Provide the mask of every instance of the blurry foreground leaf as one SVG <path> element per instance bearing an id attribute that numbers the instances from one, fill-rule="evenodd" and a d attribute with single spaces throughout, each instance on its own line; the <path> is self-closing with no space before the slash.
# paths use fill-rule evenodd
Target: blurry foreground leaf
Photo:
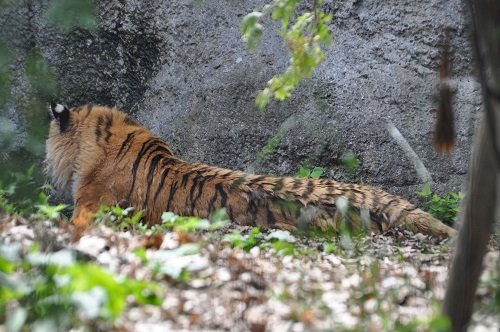
<path id="1" fill-rule="evenodd" d="M 11 54 L 6 44 L 0 42 L 0 107 L 7 101 L 10 96 L 11 70 L 10 72 Z"/>
<path id="2" fill-rule="evenodd" d="M 97 23 L 94 6 L 90 0 L 54 0 L 47 12 L 48 19 L 55 25 L 63 31 L 67 32 L 75 28 L 83 28 L 91 31 L 97 27 Z"/>
<path id="3" fill-rule="evenodd" d="M 332 46 L 332 38 L 328 26 L 333 16 L 325 14 L 320 8 L 322 0 L 314 0 L 312 10 L 308 12 L 298 13 L 297 8 L 301 0 L 274 0 L 271 4 L 264 6 L 262 10 L 249 13 L 243 19 L 241 28 L 242 32 L 242 38 L 247 44 L 250 49 L 259 44 L 263 29 L 262 22 L 265 17 L 270 17 L 274 20 L 281 22 L 281 34 L 286 43 L 291 54 L 290 64 L 284 73 L 276 75 L 267 82 L 267 87 L 259 93 L 256 99 L 256 104 L 262 111 L 273 97 L 277 100 L 281 101 L 291 96 L 291 91 L 295 89 L 303 78 L 310 78 L 313 72 L 321 63 L 325 59 L 324 48 Z"/>
<path id="4" fill-rule="evenodd" d="M 42 55 L 38 49 L 34 49 L 30 51 L 25 64 L 25 70 L 28 77 L 32 86 L 37 94 L 41 97 L 50 97 L 55 95 L 57 89 L 56 80 L 56 76 L 54 70 L 50 66 L 48 62 Z"/>

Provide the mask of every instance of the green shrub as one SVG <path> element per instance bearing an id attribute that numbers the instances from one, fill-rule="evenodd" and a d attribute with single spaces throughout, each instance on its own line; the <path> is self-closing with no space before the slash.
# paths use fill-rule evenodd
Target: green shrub
<path id="1" fill-rule="evenodd" d="M 75 252 L 65 249 L 57 252 L 47 253 L 40 253 L 36 249 L 26 254 L 21 253 L 21 247 L 10 244 L 5 246 L 0 243 L 0 310 L 0 324 L 5 324 L 8 331 L 32 330 L 36 326 L 37 330 L 56 331 L 66 331 L 85 322 L 94 325 L 96 320 L 106 324 L 112 324 L 122 313 L 128 301 L 132 298 L 140 304 L 160 305 L 161 301 L 158 295 L 160 288 L 155 283 L 114 276 L 103 268 L 95 264 L 77 261 Z"/>
<path id="2" fill-rule="evenodd" d="M 437 194 L 433 193 L 428 185 L 425 185 L 420 192 L 417 193 L 419 197 L 423 200 L 423 206 L 424 210 L 428 212 L 436 218 L 444 222 L 449 224 L 453 224 L 456 220 L 457 214 L 459 210 L 460 202 L 464 195 L 461 193 L 455 193 L 451 192 L 442 196 Z"/>
<path id="3" fill-rule="evenodd" d="M 332 38 L 328 27 L 333 15 L 328 15 L 320 9 L 322 0 L 314 0 L 312 11 L 305 11 L 297 10 L 301 0 L 273 0 L 270 4 L 266 4 L 261 11 L 254 11 L 245 16 L 241 24 L 242 37 L 250 48 L 256 47 L 260 42 L 263 30 L 263 22 L 266 18 L 270 18 L 281 23 L 281 34 L 291 54 L 289 67 L 282 73 L 274 76 L 267 83 L 267 87 L 258 94 L 255 102 L 262 111 L 272 98 L 281 101 L 291 96 L 291 91 L 295 89 L 303 78 L 310 78 L 315 68 L 319 66 L 325 58 L 324 50 L 332 45 Z"/>

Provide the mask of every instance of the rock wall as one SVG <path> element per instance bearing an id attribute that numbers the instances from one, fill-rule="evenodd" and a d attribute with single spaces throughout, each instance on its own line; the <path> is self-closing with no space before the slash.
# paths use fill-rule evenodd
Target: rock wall
<path id="1" fill-rule="evenodd" d="M 207 0 L 200 4 L 190 0 L 159 1 L 111 0 L 96 2 L 100 28 L 93 33 L 78 30 L 64 35 L 46 23 L 43 13 L 48 1 L 37 1 L 11 12 L 0 13 L 0 26 L 11 15 L 23 15 L 17 27 L 25 32 L 17 44 L 20 60 L 26 52 L 24 37 L 40 48 L 57 71 L 61 99 L 70 105 L 91 102 L 116 105 L 133 114 L 156 134 L 164 138 L 183 159 L 265 174 L 294 175 L 301 164 L 326 167 L 334 179 L 370 183 L 410 198 L 422 186 L 410 161 L 390 137 L 386 128 L 387 121 L 391 120 L 406 138 L 432 174 L 438 191 L 460 191 L 466 173 L 473 131 L 480 104 L 479 86 L 473 75 L 467 25 L 461 0 L 432 0 L 424 2 L 405 0 L 355 0 L 325 1 L 323 8 L 334 16 L 331 26 L 334 42 L 324 62 L 311 79 L 303 82 L 292 98 L 282 103 L 272 102 L 265 113 L 259 112 L 254 103 L 255 96 L 269 78 L 286 67 L 289 56 L 277 32 L 277 24 L 267 24 L 261 47 L 250 52 L 240 38 L 240 23 L 244 15 L 263 5 L 264 1 Z M 440 57 L 439 46 L 447 29 L 451 34 L 453 74 L 458 88 L 455 97 L 457 148 L 451 157 L 438 157 L 432 145 L 432 134 L 435 118 L 435 95 Z M 354 177 L 346 171 L 341 157 L 348 152 L 354 153 L 360 161 L 360 170 Z M 279 140 L 278 148 L 265 160 L 257 163 L 257 157 L 270 138 Z M 17 75 L 18 86 L 23 86 L 23 75 Z M 24 98 L 27 90 L 17 88 L 17 93 Z"/>

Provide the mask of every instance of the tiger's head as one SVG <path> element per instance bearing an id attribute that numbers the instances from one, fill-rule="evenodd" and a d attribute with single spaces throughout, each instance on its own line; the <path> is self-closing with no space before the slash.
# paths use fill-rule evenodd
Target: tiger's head
<path id="1" fill-rule="evenodd" d="M 45 163 L 46 173 L 52 178 L 52 183 L 60 194 L 69 199 L 72 197 L 73 175 L 75 171 L 77 156 L 79 153 L 79 133 L 74 127 L 74 120 L 75 112 L 66 107 L 61 104 L 52 103 L 49 108 L 49 111 L 51 119 L 48 139 L 46 142 L 46 156 Z"/>

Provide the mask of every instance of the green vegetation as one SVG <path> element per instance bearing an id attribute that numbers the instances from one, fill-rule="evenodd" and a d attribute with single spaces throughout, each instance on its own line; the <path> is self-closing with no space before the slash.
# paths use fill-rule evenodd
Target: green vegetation
<path id="1" fill-rule="evenodd" d="M 134 280 L 129 278 L 117 277 L 95 264 L 77 261 L 74 252 L 66 249 L 51 253 L 45 254 L 38 251 L 35 246 L 31 251 L 25 254 L 21 250 L 21 246 L 0 243 L 0 277 L 2 281 L 0 285 L 0 321 L 4 322 L 9 331 L 31 330 L 35 328 L 40 331 L 65 331 L 83 324 L 89 326 L 98 322 L 112 325 L 114 321 L 123 311 L 128 301 L 133 298 L 138 304 L 160 305 L 159 287 L 151 282 Z"/>
<path id="2" fill-rule="evenodd" d="M 149 267 L 153 272 L 153 278 L 160 280 L 166 277 L 170 282 L 177 283 L 186 283 L 190 281 L 192 277 L 191 273 L 200 267 L 193 258 L 202 251 L 199 243 L 186 243 L 174 249 L 168 250 L 159 250 L 155 252 L 155 258 L 148 262 Z"/>
<path id="3" fill-rule="evenodd" d="M 42 219 L 44 218 L 53 221 L 61 220 L 63 216 L 62 213 L 69 205 L 63 204 L 52 205 L 49 201 L 49 196 L 42 191 L 38 195 L 38 202 L 35 206 L 37 210 L 37 216 Z"/>
<path id="4" fill-rule="evenodd" d="M 178 216 L 171 212 L 164 212 L 162 216 L 162 220 L 163 224 L 171 230 L 174 230 L 180 232 L 212 231 L 220 229 L 228 225 L 230 221 L 225 209 L 219 209 L 214 212 L 209 220 L 196 217 L 184 217 Z"/>
<path id="5" fill-rule="evenodd" d="M 18 210 L 23 211 L 37 204 L 30 204 L 38 199 L 32 194 L 42 185 L 44 178 L 42 170 L 37 166 L 34 170 L 31 165 L 40 164 L 44 153 L 44 139 L 47 135 L 48 126 L 46 104 L 49 100 L 53 100 L 60 92 L 56 71 L 35 45 L 28 45 L 27 53 L 25 57 L 16 54 L 14 43 L 25 30 L 15 30 L 11 31 L 7 30 L 6 35 L 0 41 L 0 163 L 2 170 L 0 178 L 4 188 L 4 196 L 9 196 L 11 202 L 15 203 Z M 97 26 L 97 22 L 94 7 L 91 0 L 52 0 L 46 11 L 41 18 L 47 20 L 48 25 L 57 28 L 63 33 L 67 33 L 77 28 L 81 29 L 94 30 Z M 30 87 L 22 87 L 23 93 L 29 95 L 27 99 L 19 100 L 12 95 L 13 81 L 16 75 L 24 76 L 28 81 Z M 0 10 L 17 10 L 17 6 L 26 6 L 25 1 L 13 0 L 0 1 Z M 29 182 L 23 181 L 15 176 L 30 173 Z M 6 15 L 7 19 L 15 20 L 20 19 L 14 15 Z M 16 191 L 8 188 L 13 182 L 17 185 Z M 18 72 L 14 75 L 13 69 L 17 67 Z M 17 170 L 12 175 L 11 170 Z"/>
<path id="6" fill-rule="evenodd" d="M 322 176 L 323 176 L 325 172 L 325 168 L 319 167 L 310 168 L 302 166 L 301 166 L 298 171 L 296 175 L 297 177 L 301 178 L 305 178 L 318 179 Z"/>
<path id="7" fill-rule="evenodd" d="M 46 218 L 54 221 L 62 218 L 61 212 L 65 210 L 68 206 L 63 204 L 52 205 L 49 201 L 49 197 L 45 192 L 52 189 L 48 184 L 41 187 L 35 187 L 35 182 L 33 172 L 35 166 L 31 166 L 25 173 L 20 172 L 10 173 L 8 185 L 4 186 L 0 180 L 0 213 L 17 214 L 24 216 L 28 216 L 34 214 L 41 218 Z"/>
<path id="8" fill-rule="evenodd" d="M 262 242 L 263 236 L 258 227 L 254 227 L 248 235 L 243 235 L 240 231 L 236 231 L 225 236 L 225 240 L 229 242 L 232 247 L 242 248 L 246 252 L 250 251 L 253 247 L 257 246 Z"/>
<path id="9" fill-rule="evenodd" d="M 345 166 L 347 170 L 347 175 L 348 179 L 352 181 L 355 180 L 359 172 L 360 168 L 360 164 L 359 160 L 356 155 L 352 152 L 348 152 L 343 155 L 342 159 Z"/>
<path id="10" fill-rule="evenodd" d="M 239 230 L 225 235 L 224 240 L 230 243 L 232 248 L 240 248 L 247 252 L 249 252 L 252 248 L 257 247 L 265 251 L 272 248 L 279 254 L 285 256 L 292 255 L 296 256 L 299 255 L 305 255 L 313 253 L 317 254 L 317 250 L 303 249 L 298 249 L 295 244 L 297 238 L 288 231 L 278 230 L 271 231 L 267 233 L 263 233 L 258 227 L 254 227 L 246 234 Z"/>
<path id="11" fill-rule="evenodd" d="M 411 320 L 409 323 L 404 324 L 400 322 L 396 322 L 394 327 L 394 331 L 399 332 L 425 331 L 434 332 L 447 332 L 451 331 L 451 323 L 447 317 L 440 313 L 440 307 L 434 306 L 433 314 L 428 317 L 416 319 Z"/>
<path id="12" fill-rule="evenodd" d="M 109 206 L 101 205 L 95 216 L 97 223 L 101 223 L 111 228 L 116 231 L 130 231 L 136 233 L 144 233 L 149 230 L 148 226 L 142 222 L 143 211 L 139 211 L 133 214 L 134 209 L 133 207 L 123 208 L 117 205 L 113 206 Z M 160 229 L 151 229 L 151 231 L 155 233 L 162 230 Z"/>
<path id="13" fill-rule="evenodd" d="M 287 45 L 291 54 L 289 67 L 282 73 L 275 76 L 269 80 L 265 89 L 259 93 L 256 99 L 256 104 L 263 111 L 272 98 L 281 101 L 289 97 L 291 93 L 298 85 L 301 79 L 311 77 L 314 69 L 318 67 L 325 58 L 324 49 L 332 45 L 332 38 L 328 26 L 332 18 L 320 9 L 323 0 L 314 0 L 312 10 L 299 13 L 297 9 L 301 0 L 274 0 L 269 4 L 265 5 L 261 11 L 255 11 L 245 16 L 241 27 L 243 39 L 251 49 L 256 47 L 260 42 L 262 36 L 264 19 L 270 18 L 281 23 L 281 34 Z"/>
<path id="14" fill-rule="evenodd" d="M 113 206 L 106 206 L 102 205 L 95 216 L 97 222 L 111 228 L 116 231 L 129 231 L 135 234 L 160 234 L 172 231 L 190 233 L 201 231 L 214 231 L 223 227 L 229 224 L 229 220 L 225 209 L 216 210 L 212 215 L 210 220 L 192 216 L 179 216 L 171 212 L 164 212 L 162 215 L 162 223 L 151 226 L 143 222 L 143 211 L 134 212 L 134 207 L 123 208 L 117 205 Z"/>
<path id="15" fill-rule="evenodd" d="M 49 21 L 50 22 L 64 32 L 68 32 L 76 28 L 86 29 L 91 31 L 97 28 L 97 22 L 94 5 L 91 0 L 57 0 L 52 1 L 51 5 L 47 11 L 46 15 Z"/>
<path id="16" fill-rule="evenodd" d="M 417 193 L 419 197 L 423 200 L 423 205 L 424 209 L 431 214 L 436 218 L 446 223 L 451 224 L 455 223 L 461 200 L 465 196 L 461 193 L 449 193 L 441 196 L 432 192 L 429 186 L 425 185 L 420 192 Z"/>

